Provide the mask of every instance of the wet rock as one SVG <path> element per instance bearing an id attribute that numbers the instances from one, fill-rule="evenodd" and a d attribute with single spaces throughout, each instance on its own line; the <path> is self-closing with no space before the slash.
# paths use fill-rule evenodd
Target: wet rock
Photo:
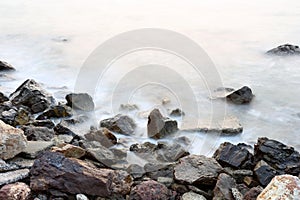
<path id="1" fill-rule="evenodd" d="M 4 61 L 0 61 L 0 71 L 15 71 L 15 68 L 10 64 Z"/>
<path id="2" fill-rule="evenodd" d="M 53 106 L 37 117 L 37 120 L 43 120 L 55 118 L 61 118 L 70 117 L 72 115 L 71 110 L 69 107 L 61 105 L 56 105 L 58 106 Z"/>
<path id="3" fill-rule="evenodd" d="M 22 129 L 27 138 L 27 140 L 32 141 L 51 141 L 55 135 L 55 132 L 51 129 L 49 129 L 45 127 L 41 127 L 27 126 L 23 126 Z"/>
<path id="4" fill-rule="evenodd" d="M 30 125 L 38 127 L 45 127 L 51 129 L 52 129 L 56 126 L 55 125 L 51 120 L 47 119 L 48 120 L 34 120 L 34 121 L 27 124 L 27 126 L 31 126 Z"/>
<path id="5" fill-rule="evenodd" d="M 26 110 L 28 109 L 20 108 L 17 110 L 16 116 L 15 114 L 13 126 L 21 125 L 25 125 L 26 124 L 30 121 L 31 117 L 30 113 L 28 113 L 30 112 Z"/>
<path id="6" fill-rule="evenodd" d="M 205 200 L 207 199 L 203 196 L 193 192 L 187 192 L 186 194 L 185 192 L 181 198 L 183 200 Z"/>
<path id="7" fill-rule="evenodd" d="M 253 165 L 253 156 L 248 150 L 237 145 L 234 145 L 228 142 L 223 142 L 216 151 L 213 156 L 223 167 L 232 167 L 236 169 L 252 169 Z"/>
<path id="8" fill-rule="evenodd" d="M 267 50 L 267 54 L 274 55 L 282 56 L 293 55 L 300 55 L 300 51 L 299 46 L 288 44 L 285 44 L 281 45 L 268 51 Z"/>
<path id="9" fill-rule="evenodd" d="M 31 191 L 29 187 L 29 186 L 24 183 L 20 182 L 16 182 L 18 183 L 10 184 L 6 185 L 1 188 L 0 191 L 0 199 L 7 200 L 25 200 L 29 199 L 29 198 Z"/>
<path id="10" fill-rule="evenodd" d="M 1 103 L 5 102 L 9 100 L 9 98 L 5 96 L 1 91 L 0 93 L 0 103 Z"/>
<path id="11" fill-rule="evenodd" d="M 178 117 L 186 115 L 185 114 L 181 109 L 177 108 L 178 109 L 175 109 L 170 112 L 170 116 L 174 117 Z"/>
<path id="12" fill-rule="evenodd" d="M 41 112 L 47 109 L 50 105 L 54 103 L 54 98 L 44 90 L 41 87 L 38 83 L 31 79 L 27 79 L 22 85 L 17 88 L 15 92 L 14 92 L 10 95 L 10 99 L 13 105 L 17 106 L 21 106 L 22 105 L 28 107 L 31 111 L 32 113 L 36 113 Z"/>
<path id="13" fill-rule="evenodd" d="M 132 200 L 164 200 L 168 199 L 170 200 L 174 199 L 175 200 L 176 193 L 170 190 L 164 185 L 155 181 L 151 180 L 147 181 L 145 181 L 139 184 L 132 189 L 130 193 L 129 199 Z"/>
<path id="14" fill-rule="evenodd" d="M 66 94 L 67 105 L 71 107 L 76 110 L 89 111 L 93 111 L 95 106 L 92 98 L 89 94 L 85 93 L 72 93 L 67 95 Z"/>
<path id="15" fill-rule="evenodd" d="M 156 139 L 159 139 L 164 137 L 177 131 L 178 131 L 177 121 L 164 117 L 162 115 L 158 109 L 153 109 L 155 110 L 152 110 L 148 117 L 148 121 L 147 128 L 148 137 Z"/>
<path id="16" fill-rule="evenodd" d="M 28 141 L 28 144 L 25 150 L 23 150 L 22 155 L 23 156 L 26 158 L 34 158 L 38 157 L 38 155 L 45 151 L 50 149 L 53 144 L 53 142 L 49 141 Z"/>
<path id="17" fill-rule="evenodd" d="M 66 157 L 76 158 L 80 158 L 84 156 L 86 152 L 85 151 L 85 150 L 80 147 L 69 144 L 62 144 L 58 146 L 52 147 L 51 151 L 53 152 L 57 152 L 61 153 Z"/>
<path id="18" fill-rule="evenodd" d="M 223 199 L 226 200 L 234 200 L 234 198 L 231 191 L 232 188 L 236 188 L 236 184 L 234 179 L 230 176 L 224 173 L 221 173 L 218 177 L 218 179 L 215 187 L 213 191 L 214 195 L 213 200 Z"/>
<path id="19" fill-rule="evenodd" d="M 117 139 L 113 133 L 111 132 L 106 128 L 101 128 L 98 130 L 90 130 L 90 132 L 84 135 L 87 140 L 90 141 L 96 141 L 100 143 L 102 145 L 106 147 L 110 147 L 116 144 L 117 144 Z"/>
<path id="20" fill-rule="evenodd" d="M 174 175 L 176 180 L 184 183 L 192 184 L 209 185 L 213 185 L 216 183 L 218 175 L 222 172 L 222 168 L 217 161 L 213 158 L 208 158 L 204 156 L 200 155 L 190 155 L 180 159 L 178 164 L 175 166 L 174 171 Z"/>
<path id="21" fill-rule="evenodd" d="M 6 160 L 12 158 L 16 155 L 23 151 L 26 147 L 27 145 L 27 141 L 23 131 L 21 129 L 15 128 L 7 124 L 0 120 L 0 159 Z"/>
<path id="22" fill-rule="evenodd" d="M 132 118 L 128 117 L 130 116 L 124 115 L 119 114 L 115 116 L 116 117 L 105 119 L 100 121 L 100 127 L 104 127 L 114 132 L 121 133 L 119 134 L 129 135 L 133 133 L 136 127 L 136 125 Z"/>
<path id="23" fill-rule="evenodd" d="M 294 175 L 298 175 L 300 172 L 300 154 L 295 149 L 275 140 L 273 140 L 266 138 L 259 138 L 257 144 L 255 145 L 254 154 L 256 161 L 262 160 L 262 159 L 267 162 L 270 166 L 274 168 L 281 173 L 291 174 Z"/>
<path id="24" fill-rule="evenodd" d="M 265 161 L 261 160 L 256 165 L 254 169 L 254 173 L 258 181 L 262 186 L 266 186 L 272 179 L 277 173 L 275 169 L 268 165 Z"/>
<path id="25" fill-rule="evenodd" d="M 242 200 L 256 200 L 259 194 L 262 192 L 263 188 L 259 186 L 255 187 L 254 187 L 249 190 L 244 196 L 244 199 Z"/>
<path id="26" fill-rule="evenodd" d="M 229 101 L 236 104 L 243 104 L 250 103 L 252 99 L 255 96 L 252 94 L 252 90 L 249 87 L 245 86 L 227 95 L 226 98 Z"/>
<path id="27" fill-rule="evenodd" d="M 16 182 L 23 179 L 28 177 L 29 175 L 29 169 L 18 169 L 20 170 L 11 171 L 3 173 L 0 173 L 0 185 L 3 185 Z"/>
<path id="28" fill-rule="evenodd" d="M 31 173 L 30 186 L 33 191 L 38 192 L 48 191 L 50 189 L 59 190 L 60 192 L 74 194 L 82 193 L 89 195 L 104 197 L 109 197 L 114 194 L 125 195 L 129 193 L 132 182 L 132 178 L 124 171 L 107 169 L 103 168 L 99 169 L 90 163 L 73 158 L 65 158 L 62 154 L 54 152 L 46 152 L 45 154 L 36 160 L 30 172 Z"/>
<path id="29" fill-rule="evenodd" d="M 300 199 L 300 181 L 298 177 L 290 175 L 281 175 L 273 178 L 271 182 L 268 185 L 260 194 L 257 198 L 257 200 L 261 200 L 270 199 L 275 200 Z"/>

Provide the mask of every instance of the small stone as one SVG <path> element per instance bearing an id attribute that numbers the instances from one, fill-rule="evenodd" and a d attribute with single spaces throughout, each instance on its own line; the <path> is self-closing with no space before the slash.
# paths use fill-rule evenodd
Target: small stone
<path id="1" fill-rule="evenodd" d="M 28 145 L 24 151 L 23 149 L 22 155 L 26 158 L 34 158 L 38 157 L 38 155 L 45 151 L 50 149 L 53 144 L 53 142 L 49 141 L 28 141 Z"/>
<path id="2" fill-rule="evenodd" d="M 170 116 L 174 117 L 178 117 L 186 115 L 185 114 L 181 109 L 177 108 L 178 109 L 175 109 L 170 112 Z"/>
<path id="3" fill-rule="evenodd" d="M 100 121 L 100 127 L 104 127 L 114 132 L 121 133 L 119 134 L 129 135 L 133 133 L 136 127 L 136 125 L 133 119 L 126 115 L 117 114 L 115 117 L 106 119 Z"/>
<path id="4" fill-rule="evenodd" d="M 268 165 L 265 161 L 261 160 L 261 161 L 257 163 L 254 169 L 254 173 L 258 181 L 261 185 L 265 187 L 272 179 L 277 173 L 275 169 Z"/>
<path id="5" fill-rule="evenodd" d="M 262 192 L 263 188 L 260 186 L 256 186 L 258 187 L 254 187 L 249 190 L 244 196 L 244 199 L 242 200 L 256 200 L 259 194 Z"/>
<path id="6" fill-rule="evenodd" d="M 20 170 L 11 171 L 3 173 L 0 173 L 0 185 L 3 185 L 16 182 L 23 179 L 28 177 L 29 175 L 29 169 L 18 169 Z"/>
<path id="7" fill-rule="evenodd" d="M 4 61 L 0 61 L 0 71 L 15 71 L 15 68 L 10 64 Z"/>
<path id="8" fill-rule="evenodd" d="M 80 158 L 84 156 L 86 152 L 85 151 L 85 150 L 80 147 L 69 144 L 62 144 L 57 147 L 52 147 L 51 151 L 54 152 L 59 152 L 63 154 L 64 154 L 64 156 L 72 158 Z"/>
<path id="9" fill-rule="evenodd" d="M 186 192 L 188 193 L 184 193 L 182 197 L 182 200 L 205 200 L 207 199 L 203 196 L 193 192 Z"/>
<path id="10" fill-rule="evenodd" d="M 31 191 L 29 187 L 29 186 L 24 183 L 20 182 L 15 182 L 17 183 L 10 184 L 3 186 L 0 190 L 0 199 L 7 200 L 26 200 L 29 198 Z"/>
<path id="11" fill-rule="evenodd" d="M 76 196 L 76 200 L 90 200 L 83 194 L 77 194 Z"/>
<path id="12" fill-rule="evenodd" d="M 67 95 L 66 94 L 67 105 L 73 108 L 74 109 L 85 111 L 93 111 L 95 107 L 92 97 L 89 94 L 85 93 L 72 93 Z"/>
<path id="13" fill-rule="evenodd" d="M 245 104 L 250 103 L 252 99 L 255 96 L 252 94 L 252 90 L 249 87 L 245 86 L 233 92 L 226 96 L 226 100 L 227 100 L 235 104 Z"/>

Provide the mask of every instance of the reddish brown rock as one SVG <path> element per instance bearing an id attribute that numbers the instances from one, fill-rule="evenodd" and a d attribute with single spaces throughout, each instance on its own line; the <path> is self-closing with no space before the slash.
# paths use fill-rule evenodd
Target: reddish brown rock
<path id="1" fill-rule="evenodd" d="M 262 192 L 263 188 L 259 186 L 255 187 L 254 187 L 249 190 L 244 196 L 244 199 L 242 200 L 256 200 L 259 194 Z"/>
<path id="2" fill-rule="evenodd" d="M 29 186 L 24 183 L 20 182 L 15 182 L 17 183 L 10 184 L 3 186 L 0 190 L 0 199 L 3 200 L 26 200 L 29 198 L 31 190 L 30 190 Z"/>
<path id="3" fill-rule="evenodd" d="M 65 155 L 63 156 L 75 158 L 80 158 L 84 156 L 86 152 L 85 151 L 85 150 L 80 147 L 69 144 L 68 144 L 62 143 L 64 144 L 61 144 L 55 147 L 52 147 L 51 151 L 54 152 L 59 152 L 63 154 Z"/>
<path id="4" fill-rule="evenodd" d="M 90 130 L 90 132 L 84 135 L 85 137 L 88 141 L 96 141 L 98 142 L 105 147 L 110 147 L 116 144 L 117 144 L 117 139 L 115 135 L 110 131 L 106 128 L 101 128 L 98 130 Z"/>
<path id="5" fill-rule="evenodd" d="M 213 191 L 214 195 L 213 200 L 220 200 L 218 199 L 227 200 L 234 200 L 234 198 L 231 192 L 232 188 L 236 188 L 236 183 L 234 179 L 230 176 L 224 173 L 221 173 L 218 178 L 216 185 Z"/>

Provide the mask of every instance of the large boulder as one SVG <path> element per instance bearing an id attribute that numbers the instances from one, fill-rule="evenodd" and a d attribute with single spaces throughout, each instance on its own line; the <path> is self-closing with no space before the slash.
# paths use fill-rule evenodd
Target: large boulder
<path id="1" fill-rule="evenodd" d="M 72 93 L 67 95 L 66 94 L 67 105 L 73 108 L 73 109 L 85 111 L 93 111 L 95 107 L 92 97 L 89 94 L 85 93 Z"/>
<path id="2" fill-rule="evenodd" d="M 10 184 L 3 186 L 0 190 L 0 199 L 7 200 L 25 200 L 29 199 L 31 191 L 29 187 L 29 186 L 24 183 L 20 182 L 15 182 L 17 183 Z"/>
<path id="3" fill-rule="evenodd" d="M 15 69 L 12 65 L 4 61 L 0 61 L 0 71 L 14 71 Z"/>
<path id="4" fill-rule="evenodd" d="M 285 44 L 281 45 L 268 51 L 267 50 L 267 54 L 274 55 L 284 56 L 289 55 L 300 55 L 300 51 L 299 46 L 288 44 Z"/>
<path id="5" fill-rule="evenodd" d="M 148 121 L 147 128 L 148 137 L 156 139 L 160 139 L 168 135 L 177 131 L 178 131 L 178 128 L 177 121 L 164 117 L 162 115 L 158 109 L 153 109 L 155 110 L 152 110 L 148 117 Z"/>
<path id="6" fill-rule="evenodd" d="M 17 128 L 15 128 L 7 124 L 0 120 L 0 158 L 4 160 L 6 160 L 12 158 L 16 155 L 20 153 L 25 149 L 27 145 L 27 141 L 25 136 L 22 130 Z"/>
<path id="7" fill-rule="evenodd" d="M 293 148 L 275 140 L 273 140 L 263 137 L 265 138 L 259 138 L 257 144 L 255 145 L 254 152 L 254 156 L 256 161 L 263 160 L 267 162 L 268 164 L 282 174 L 284 173 L 288 174 L 297 175 L 300 173 L 300 155 L 298 151 L 297 151 Z"/>
<path id="8" fill-rule="evenodd" d="M 252 99 L 255 96 L 252 94 L 252 90 L 249 87 L 245 86 L 243 86 L 243 87 L 227 95 L 226 98 L 229 101 L 235 104 L 243 104 L 250 103 Z"/>
<path id="9" fill-rule="evenodd" d="M 227 200 L 234 200 L 234 198 L 232 192 L 231 193 L 232 188 L 236 188 L 236 183 L 234 179 L 230 176 L 224 173 L 221 173 L 218 177 L 218 179 L 215 187 L 213 191 L 214 195 L 213 200 L 220 200 L 218 199 Z"/>
<path id="10" fill-rule="evenodd" d="M 36 160 L 30 171 L 31 175 L 30 184 L 31 189 L 36 192 L 44 192 L 50 190 L 56 190 L 64 193 L 75 194 L 84 194 L 103 197 L 110 197 L 115 194 L 121 195 L 125 195 L 129 193 L 132 182 L 132 178 L 128 173 L 124 171 L 101 168 L 96 168 L 93 164 L 73 158 L 66 158 L 63 154 L 55 152 L 47 152 Z"/>
<path id="11" fill-rule="evenodd" d="M 291 175 L 281 175 L 273 178 L 272 180 L 268 185 L 260 194 L 257 198 L 257 200 L 264 200 L 268 199 L 277 200 L 286 200 L 290 199 L 292 200 L 296 200 L 300 199 L 300 182 L 299 178 Z"/>
<path id="12" fill-rule="evenodd" d="M 133 119 L 126 115 L 119 114 L 111 118 L 105 119 L 100 121 L 100 127 L 104 127 L 114 132 L 121 133 L 119 134 L 129 135 L 133 133 L 136 127 L 136 125 Z"/>
<path id="13" fill-rule="evenodd" d="M 207 185 L 212 186 L 216 183 L 218 176 L 222 171 L 223 170 L 221 166 L 219 164 L 214 158 L 210 158 L 200 155 L 190 155 L 180 159 L 178 164 L 175 166 L 174 171 L 174 175 L 176 180 L 183 183 L 192 184 Z"/>
<path id="14" fill-rule="evenodd" d="M 17 107 L 22 105 L 28 107 L 31 111 L 33 113 L 38 113 L 43 111 L 47 109 L 50 105 L 54 103 L 54 99 L 51 95 L 41 88 L 41 86 L 35 81 L 31 79 L 27 79 L 22 85 L 17 88 L 15 92 L 14 92 L 10 95 L 10 99 L 13 105 L 17 106 Z"/>

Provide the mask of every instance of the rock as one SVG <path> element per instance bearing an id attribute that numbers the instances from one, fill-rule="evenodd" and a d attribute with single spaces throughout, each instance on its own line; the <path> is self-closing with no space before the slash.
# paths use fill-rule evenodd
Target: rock
<path id="1" fill-rule="evenodd" d="M 234 145 L 228 142 L 223 142 L 215 152 L 213 156 L 223 167 L 232 167 L 236 169 L 252 169 L 253 167 L 253 156 L 248 150 L 237 145 Z"/>
<path id="2" fill-rule="evenodd" d="M 14 170 L 19 169 L 19 166 L 15 164 L 10 164 L 5 162 L 4 160 L 0 159 L 0 172 L 10 171 Z"/>
<path id="3" fill-rule="evenodd" d="M 230 175 L 235 179 L 237 183 L 243 183 L 243 182 L 246 176 L 247 177 L 252 177 L 253 175 L 253 171 L 251 170 L 234 170 Z"/>
<path id="4" fill-rule="evenodd" d="M 31 115 L 30 114 L 27 110 L 28 109 L 24 109 L 24 107 L 20 107 L 17 111 L 15 108 L 11 108 L 8 110 L 3 111 L 1 114 L 0 119 L 6 123 L 13 126 L 23 125 L 27 123 L 30 119 Z"/>
<path id="5" fill-rule="evenodd" d="M 49 129 L 45 127 L 41 127 L 27 126 L 23 126 L 22 128 L 27 138 L 27 140 L 32 141 L 50 141 L 55 136 L 55 132 L 51 129 Z"/>
<path id="6" fill-rule="evenodd" d="M 141 178 L 145 173 L 145 172 L 144 168 L 136 164 L 133 164 L 129 165 L 129 166 L 126 171 L 135 179 L 137 178 Z"/>
<path id="7" fill-rule="evenodd" d="M 259 186 L 255 187 L 254 187 L 249 190 L 244 196 L 244 199 L 242 200 L 256 200 L 259 194 L 262 192 L 263 188 Z"/>
<path id="8" fill-rule="evenodd" d="M 167 177 L 158 177 L 157 179 L 157 183 L 158 182 L 165 185 L 166 187 L 170 187 L 173 182 L 173 178 Z"/>
<path id="9" fill-rule="evenodd" d="M 18 169 L 20 170 L 11 171 L 3 173 L 0 173 L 0 185 L 3 185 L 16 182 L 23 179 L 28 177 L 29 175 L 29 169 Z"/>
<path id="10" fill-rule="evenodd" d="M 300 51 L 299 46 L 297 46 L 289 44 L 284 44 L 282 45 L 281 45 L 268 51 L 267 50 L 267 54 L 282 56 L 293 55 L 299 55 L 300 53 Z"/>
<path id="11" fill-rule="evenodd" d="M 272 179 L 277 173 L 275 169 L 268 165 L 265 161 L 261 160 L 261 161 L 257 163 L 254 169 L 254 173 L 258 181 L 262 186 L 266 186 Z"/>
<path id="12" fill-rule="evenodd" d="M 135 104 L 121 104 L 120 107 L 120 109 L 118 110 L 123 111 L 128 111 L 139 110 L 139 107 Z"/>
<path id="13" fill-rule="evenodd" d="M 283 200 L 292 199 L 296 200 L 300 199 L 300 181 L 298 177 L 290 175 L 281 175 L 273 178 L 272 180 L 265 189 L 261 192 L 257 198 L 257 200 L 263 200 L 267 199 L 278 200 Z"/>
<path id="14" fill-rule="evenodd" d="M 178 117 L 186 115 L 185 114 L 181 109 L 177 108 L 178 109 L 175 109 L 170 112 L 170 116 L 174 117 Z"/>
<path id="15" fill-rule="evenodd" d="M 53 142 L 49 141 L 28 141 L 28 144 L 25 150 L 23 150 L 22 155 L 26 158 L 34 158 L 38 157 L 38 155 L 45 151 L 50 149 L 53 144 Z"/>
<path id="16" fill-rule="evenodd" d="M 14 165 L 18 166 L 19 169 L 25 169 L 23 168 L 29 169 L 33 166 L 34 160 L 32 159 L 28 159 L 20 157 L 15 157 L 7 162 L 9 163 L 7 164 Z"/>
<path id="17" fill-rule="evenodd" d="M 73 158 L 66 158 L 61 153 L 53 152 L 46 152 L 45 154 L 36 160 L 30 171 L 31 175 L 30 183 L 30 187 L 33 191 L 38 192 L 48 191 L 50 189 L 58 190 L 64 193 L 76 194 L 83 193 L 87 195 L 105 197 L 109 197 L 114 194 L 125 195 L 129 193 L 132 182 L 132 179 L 128 173 L 124 171 L 101 168 L 97 168 L 90 163 Z"/>
<path id="18" fill-rule="evenodd" d="M 57 124 L 54 128 L 55 133 L 59 135 L 69 135 L 74 137 L 78 137 L 78 136 L 75 132 L 70 129 L 72 128 L 66 125 L 67 124 L 60 122 L 62 123 Z"/>
<path id="19" fill-rule="evenodd" d="M 236 188 L 232 188 L 231 193 L 232 191 L 232 195 L 234 199 L 235 200 L 243 200 L 243 196 L 241 192 Z"/>
<path id="20" fill-rule="evenodd" d="M 4 122 L 0 120 L 0 159 L 6 160 L 12 158 L 16 155 L 23 151 L 27 146 L 27 141 L 22 130 L 11 126 L 4 123 Z"/>
<path id="21" fill-rule="evenodd" d="M 3 104 L 1 103 L 5 102 L 9 100 L 9 98 L 5 96 L 1 91 L 0 94 L 0 103 Z"/>
<path id="22" fill-rule="evenodd" d="M 76 196 L 76 200 L 90 200 L 83 194 L 77 194 Z"/>
<path id="23" fill-rule="evenodd" d="M 158 180 L 159 177 L 171 178 L 174 179 L 174 174 L 173 176 L 174 170 L 174 165 L 173 163 L 169 164 L 170 163 L 148 163 L 144 165 L 144 169 L 146 173 L 147 177 L 148 177 L 154 180 Z"/>
<path id="24" fill-rule="evenodd" d="M 0 61 L 0 71 L 15 71 L 15 68 L 10 64 L 4 61 Z"/>
<path id="25" fill-rule="evenodd" d="M 295 149 L 275 140 L 273 140 L 263 137 L 265 138 L 259 138 L 254 150 L 254 156 L 256 160 L 257 161 L 262 160 L 262 159 L 267 162 L 270 166 L 274 168 L 278 171 L 283 174 L 284 173 L 288 174 L 297 175 L 300 173 L 300 154 Z"/>
<path id="26" fill-rule="evenodd" d="M 171 101 L 168 97 L 164 97 L 162 100 L 162 105 L 165 105 L 170 103 Z"/>
<path id="27" fill-rule="evenodd" d="M 207 199 L 203 196 L 193 192 L 187 192 L 186 194 L 185 192 L 181 198 L 183 200 L 205 200 Z"/>
<path id="28" fill-rule="evenodd" d="M 27 79 L 22 85 L 17 88 L 15 92 L 14 92 L 10 95 L 10 99 L 13 105 L 17 106 L 21 106 L 22 105 L 28 107 L 31 111 L 33 113 L 38 113 L 43 111 L 47 109 L 50 105 L 54 103 L 54 98 L 49 94 L 41 88 L 41 87 L 38 83 L 31 79 Z"/>
<path id="29" fill-rule="evenodd" d="M 148 117 L 148 122 L 147 127 L 148 137 L 156 139 L 159 139 L 164 137 L 168 135 L 178 131 L 177 121 L 167 118 L 163 117 L 159 110 L 157 109 L 153 109 L 155 110 L 152 110 Z"/>
<path id="30" fill-rule="evenodd" d="M 168 199 L 170 200 L 174 199 L 175 200 L 175 197 L 176 193 L 170 190 L 164 185 L 155 181 L 151 180 L 147 181 L 145 181 L 139 184 L 133 188 L 132 189 L 130 193 L 129 200 L 164 200 Z"/>
<path id="31" fill-rule="evenodd" d="M 251 188 L 251 187 L 255 187 L 259 185 L 259 183 L 255 180 L 254 179 L 252 176 L 246 176 L 245 178 L 244 176 L 243 183 L 247 186 Z"/>
<path id="32" fill-rule="evenodd" d="M 29 198 L 31 191 L 29 187 L 29 186 L 24 183 L 20 182 L 17 182 L 13 184 L 9 184 L 4 186 L 0 189 L 0 199 L 7 200 L 25 200 L 29 199 Z"/>
<path id="33" fill-rule="evenodd" d="M 87 140 L 90 141 L 96 141 L 100 143 L 102 145 L 106 147 L 110 147 L 116 144 L 117 144 L 117 139 L 115 135 L 106 128 L 100 128 L 100 130 L 90 130 L 90 132 L 84 135 Z"/>
<path id="34" fill-rule="evenodd" d="M 174 170 L 174 174 L 175 178 L 177 181 L 189 184 L 211 185 L 211 186 L 215 184 L 217 180 L 218 175 L 222 172 L 222 168 L 214 158 L 208 158 L 204 156 L 200 155 L 190 155 L 180 159 L 178 164 L 175 166 Z"/>
<path id="35" fill-rule="evenodd" d="M 221 173 L 218 177 L 218 178 L 217 182 L 213 191 L 214 195 L 213 200 L 223 199 L 226 200 L 234 200 L 234 198 L 231 191 L 232 188 L 236 188 L 236 184 L 234 179 L 230 176 L 224 173 Z"/>
<path id="36" fill-rule="evenodd" d="M 67 105 L 71 107 L 76 110 L 89 111 L 93 111 L 95 106 L 92 98 L 89 94 L 85 93 L 72 93 L 67 95 L 66 94 Z"/>
<path id="37" fill-rule="evenodd" d="M 58 106 L 53 106 L 51 107 L 43 113 L 37 117 L 37 120 L 43 120 L 55 118 L 61 118 L 70 117 L 72 115 L 71 110 L 69 107 L 61 105 L 56 105 Z"/>
<path id="38" fill-rule="evenodd" d="M 249 87 L 245 86 L 243 86 L 243 87 L 231 93 L 226 96 L 226 100 L 227 100 L 235 104 L 243 104 L 250 103 L 252 99 L 255 96 L 252 94 L 252 90 Z"/>
<path id="39" fill-rule="evenodd" d="M 33 126 L 40 127 L 45 127 L 49 129 L 53 129 L 55 126 L 55 125 L 51 120 L 47 119 L 48 120 L 34 120 L 34 121 L 27 124 L 27 126 L 31 126 L 29 125 Z"/>
<path id="40" fill-rule="evenodd" d="M 100 127 L 104 127 L 114 132 L 116 132 L 122 134 L 129 135 L 133 133 L 136 127 L 136 125 L 132 118 L 131 118 L 126 115 L 117 114 L 115 117 L 106 119 L 100 121 Z"/>
<path id="41" fill-rule="evenodd" d="M 115 158 L 115 154 L 109 149 L 101 145 L 100 145 L 96 148 L 87 148 L 86 150 L 89 157 L 93 158 L 93 160 L 95 160 L 108 167 L 110 167 L 114 164 L 116 164 L 119 160 Z"/>
<path id="42" fill-rule="evenodd" d="M 85 150 L 80 147 L 69 144 L 62 144 L 56 147 L 52 147 L 51 151 L 54 152 L 59 152 L 63 154 L 64 154 L 65 157 L 78 158 L 80 158 L 84 156 L 86 152 L 85 151 Z"/>

